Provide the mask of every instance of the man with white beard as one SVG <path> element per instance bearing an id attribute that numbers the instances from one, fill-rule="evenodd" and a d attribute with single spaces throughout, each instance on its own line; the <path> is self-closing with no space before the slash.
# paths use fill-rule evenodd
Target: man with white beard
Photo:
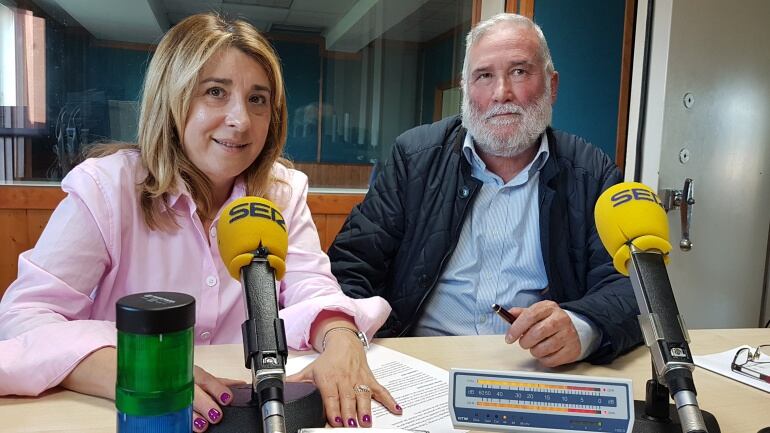
<path id="1" fill-rule="evenodd" d="M 643 341 L 637 320 L 638 310 L 629 280 L 616 272 L 597 235 L 592 212 L 597 198 L 605 189 L 623 179 L 609 156 L 577 136 L 550 129 L 551 115 L 558 88 L 558 78 L 542 30 L 528 18 L 512 14 L 500 14 L 478 24 L 468 35 L 462 81 L 462 114 L 407 131 L 396 139 L 391 159 L 386 161 L 363 202 L 354 208 L 329 251 L 333 272 L 347 295 L 357 298 L 383 296 L 394 309 L 378 336 L 505 334 L 506 343 L 517 343 L 545 366 L 555 366 L 581 360 L 605 364 Z M 515 319 L 511 325 L 497 317 L 490 307 L 494 303 L 506 306 Z"/>

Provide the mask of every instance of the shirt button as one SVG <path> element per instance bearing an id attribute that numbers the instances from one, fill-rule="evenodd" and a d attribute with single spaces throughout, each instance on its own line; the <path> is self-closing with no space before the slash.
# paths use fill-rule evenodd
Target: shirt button
<path id="1" fill-rule="evenodd" d="M 210 230 L 210 235 L 212 238 L 216 237 L 216 227 L 211 227 Z"/>
<path id="2" fill-rule="evenodd" d="M 200 338 L 206 340 L 210 338 L 211 334 L 209 331 L 205 331 L 200 334 Z"/>
<path id="3" fill-rule="evenodd" d="M 216 285 L 217 283 L 217 277 L 212 275 L 213 276 L 208 276 L 206 279 L 206 284 L 210 287 L 212 287 Z"/>
<path id="4" fill-rule="evenodd" d="M 486 323 L 487 319 L 487 315 L 485 314 L 483 315 L 481 315 L 479 319 L 480 323 L 482 324 Z"/>

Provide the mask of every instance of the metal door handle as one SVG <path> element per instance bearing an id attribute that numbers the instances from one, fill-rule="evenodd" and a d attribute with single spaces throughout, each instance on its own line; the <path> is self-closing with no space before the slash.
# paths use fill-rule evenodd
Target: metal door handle
<path id="1" fill-rule="evenodd" d="M 682 234 L 679 246 L 682 251 L 690 251 L 693 245 L 690 239 L 690 227 L 692 220 L 692 210 L 695 203 L 694 194 L 694 181 L 690 178 L 686 178 L 682 190 L 664 189 L 660 191 L 660 197 L 664 208 L 667 212 L 674 209 L 679 208 L 680 212 L 681 234 Z"/>
<path id="2" fill-rule="evenodd" d="M 692 247 L 692 243 L 690 239 L 690 227 L 692 219 L 692 210 L 695 203 L 694 194 L 694 184 L 692 179 L 686 177 L 684 184 L 682 194 L 680 209 L 680 218 L 682 234 L 682 238 L 680 241 L 680 249 L 684 251 L 689 251 Z"/>

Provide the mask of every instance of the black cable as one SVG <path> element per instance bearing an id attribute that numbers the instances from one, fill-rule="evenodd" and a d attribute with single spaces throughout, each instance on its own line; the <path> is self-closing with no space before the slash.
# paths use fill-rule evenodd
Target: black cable
<path id="1" fill-rule="evenodd" d="M 652 38 L 654 7 L 654 0 L 648 0 L 647 7 L 647 14 L 645 28 L 645 38 L 643 58 L 643 67 L 641 81 L 641 88 L 639 118 L 635 153 L 636 155 L 634 171 L 634 181 L 641 182 L 643 140 L 646 123 L 647 98 L 650 63 L 650 55 Z"/>

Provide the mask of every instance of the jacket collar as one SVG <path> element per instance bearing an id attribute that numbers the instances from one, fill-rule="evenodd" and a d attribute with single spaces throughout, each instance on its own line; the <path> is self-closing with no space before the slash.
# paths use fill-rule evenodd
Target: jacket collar
<path id="1" fill-rule="evenodd" d="M 553 133 L 553 129 L 549 126 L 545 132 L 548 141 L 549 155 L 540 171 L 540 183 L 544 185 L 548 183 L 559 174 L 559 166 L 557 161 L 558 157 L 556 150 L 556 139 Z"/>
<path id="2" fill-rule="evenodd" d="M 453 121 L 456 124 L 451 128 L 453 132 L 454 136 L 454 140 L 450 140 L 452 144 L 451 147 L 453 153 L 462 154 L 462 150 L 466 135 L 467 135 L 467 131 L 462 125 L 462 121 L 460 115 L 457 115 Z"/>

